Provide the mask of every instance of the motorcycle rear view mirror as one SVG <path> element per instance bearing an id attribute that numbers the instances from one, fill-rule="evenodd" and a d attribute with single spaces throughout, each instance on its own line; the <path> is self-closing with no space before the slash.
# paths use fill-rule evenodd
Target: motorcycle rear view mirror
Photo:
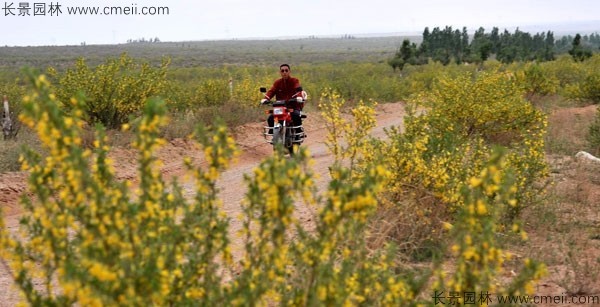
<path id="1" fill-rule="evenodd" d="M 267 91 L 265 87 L 260 87 L 260 92 L 262 93 L 266 93 Z"/>

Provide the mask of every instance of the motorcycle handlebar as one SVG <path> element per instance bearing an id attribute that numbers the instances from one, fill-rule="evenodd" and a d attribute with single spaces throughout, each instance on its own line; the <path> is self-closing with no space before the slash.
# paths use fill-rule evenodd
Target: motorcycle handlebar
<path id="1" fill-rule="evenodd" d="M 299 103 L 303 103 L 306 101 L 304 100 L 300 100 L 300 101 L 295 98 L 291 98 L 293 99 L 285 100 L 278 100 L 274 101 L 268 100 L 263 103 L 262 101 L 261 104 L 266 105 L 266 104 L 279 103 L 285 102 L 286 103 L 292 103 L 296 102 Z"/>

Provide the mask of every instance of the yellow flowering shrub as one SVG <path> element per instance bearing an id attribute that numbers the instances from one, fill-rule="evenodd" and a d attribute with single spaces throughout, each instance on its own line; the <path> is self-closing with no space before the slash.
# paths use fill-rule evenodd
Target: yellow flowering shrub
<path id="1" fill-rule="evenodd" d="M 543 66 L 537 63 L 527 63 L 521 72 L 517 72 L 517 76 L 523 81 L 521 81 L 524 85 L 524 90 L 528 96 L 537 95 L 551 95 L 557 93 L 559 85 L 559 79 L 547 71 L 546 66 Z"/>
<path id="2" fill-rule="evenodd" d="M 222 289 L 216 286 L 222 281 L 217 273 L 221 266 L 217 263 L 231 263 L 231 255 L 228 249 L 227 220 L 219 211 L 215 182 L 219 172 L 226 168 L 235 150 L 232 139 L 222 127 L 210 133 L 199 130 L 199 141 L 203 144 L 208 164 L 207 169 L 191 169 L 195 179 L 197 192 L 194 203 L 188 205 L 177 182 L 167 185 L 162 179 L 159 172 L 160 163 L 152 154 L 165 141 L 158 138 L 159 128 L 165 124 L 165 104 L 158 100 L 150 100 L 144 108 L 144 115 L 139 124 L 139 132 L 133 145 L 139 152 L 139 176 L 135 196 L 130 193 L 133 183 L 116 181 L 112 164 L 107 155 L 109 149 L 103 132 L 99 129 L 93 149 L 82 149 L 81 140 L 84 101 L 71 98 L 72 112 L 64 114 L 43 75 L 34 79 L 36 91 L 25 99 L 21 120 L 36 132 L 49 153 L 46 159 L 29 150 L 22 159 L 23 169 L 30 172 L 29 188 L 35 198 L 25 200 L 25 208 L 29 213 L 21 220 L 28 240 L 19 240 L 11 237 L 3 230 L 1 241 L 3 258 L 10 259 L 13 277 L 31 305 L 158 305 L 189 304 L 201 297 L 216 299 L 222 295 Z M 42 291 L 33 287 L 34 280 L 40 280 L 45 287 Z"/>
<path id="3" fill-rule="evenodd" d="M 523 98 L 523 86 L 513 74 L 500 72 L 483 72 L 476 74 L 465 74 L 455 78 L 441 77 L 431 92 L 421 95 L 416 101 L 427 110 L 421 113 L 411 112 L 405 119 L 405 132 L 401 133 L 396 129 L 389 129 L 390 142 L 379 144 L 380 149 L 387 157 L 387 162 L 394 175 L 392 195 L 403 195 L 416 189 L 424 189 L 431 192 L 444 203 L 452 206 L 461 205 L 459 193 L 466 180 L 478 172 L 491 153 L 491 145 L 501 145 L 509 148 L 508 159 L 515 170 L 517 185 L 517 199 L 519 203 L 509 215 L 512 219 L 517 216 L 520 209 L 532 201 L 539 191 L 533 187 L 533 181 L 546 177 L 547 169 L 544 158 L 544 136 L 547 124 L 545 115 Z"/>
<path id="4" fill-rule="evenodd" d="M 227 80 L 217 80 L 209 79 L 203 81 L 197 86 L 192 94 L 191 101 L 197 106 L 201 106 L 220 105 L 229 100 L 229 91 L 227 83 Z"/>
<path id="5" fill-rule="evenodd" d="M 262 98 L 262 94 L 257 90 L 261 87 L 267 87 L 267 89 L 272 85 L 274 80 L 267 75 L 255 73 L 251 73 L 247 71 L 242 71 L 234 76 L 232 79 L 232 95 L 229 99 L 241 105 L 253 107 L 257 106 L 257 102 Z"/>
<path id="6" fill-rule="evenodd" d="M 504 269 L 504 262 L 511 259 L 511 254 L 503 250 L 497 241 L 497 233 L 501 231 L 499 222 L 503 212 L 517 203 L 516 197 L 517 185 L 509 168 L 510 163 L 505 157 L 501 148 L 495 148 L 490 158 L 480 172 L 469 179 L 467 184 L 463 186 L 460 193 L 465 204 L 457 211 L 456 223 L 452 224 L 446 224 L 453 242 L 451 250 L 455 258 L 453 263 L 455 267 L 451 273 L 447 273 L 438 268 L 437 274 L 438 278 L 433 286 L 435 293 L 452 292 L 460 294 L 457 300 L 456 304 L 469 304 L 463 301 L 466 296 L 462 293 L 476 293 L 479 300 L 481 294 L 506 295 L 514 296 L 521 295 L 533 295 L 533 286 L 545 273 L 545 265 L 526 259 L 519 274 L 508 282 L 502 280 Z M 522 238 L 526 238 L 525 232 L 517 225 L 513 225 L 513 230 L 521 233 Z M 498 303 L 494 301 L 481 302 L 477 304 Z"/>
<path id="7" fill-rule="evenodd" d="M 109 59 L 104 63 L 94 68 L 89 67 L 82 57 L 77 61 L 74 68 L 68 70 L 62 74 L 57 73 L 54 68 L 49 69 L 50 74 L 56 78 L 58 85 L 55 91 L 58 101 L 67 101 L 80 93 L 84 96 L 88 120 L 92 123 L 100 123 L 109 128 L 117 128 L 122 124 L 127 122 L 132 115 L 139 115 L 142 109 L 144 100 L 160 94 L 164 91 L 166 84 L 166 74 L 169 61 L 165 59 L 161 66 L 156 68 L 147 63 L 138 63 L 126 54 L 122 54 L 119 58 Z M 64 106 L 69 108 L 69 104 Z"/>
<path id="8" fill-rule="evenodd" d="M 75 98 L 69 100 L 70 112 L 63 111 L 44 75 L 32 78 L 36 90 L 24 99 L 24 109 L 20 119 L 36 132 L 49 154 L 45 159 L 30 149 L 22 157 L 22 168 L 30 172 L 29 186 L 34 198 L 23 198 L 27 213 L 22 221 L 26 239 L 12 237 L 3 227 L 0 233 L 1 256 L 8 261 L 14 279 L 29 304 L 36 305 L 212 305 L 218 303 L 229 305 L 263 305 L 278 301 L 283 305 L 326 304 L 373 304 L 396 305 L 413 299 L 411 287 L 392 271 L 393 259 L 388 252 L 370 255 L 361 232 L 377 205 L 376 195 L 383 189 L 387 171 L 381 166 L 364 164 L 360 178 L 355 169 L 336 164 L 330 171 L 334 177 L 324 198 L 317 197 L 307 152 L 303 151 L 291 160 L 276 156 L 267 159 L 245 178 L 249 188 L 244 203 L 244 252 L 237 275 L 230 270 L 237 266 L 232 262 L 231 247 L 228 236 L 228 219 L 221 210 L 216 185 L 220 172 L 228 166 L 236 151 L 233 140 L 222 126 L 211 129 L 198 128 L 195 136 L 203 149 L 207 167 L 198 168 L 186 161 L 196 187 L 196 193 L 192 200 L 187 200 L 177 182 L 165 183 L 158 170 L 162 162 L 154 158 L 154 151 L 164 143 L 159 131 L 166 123 L 164 102 L 150 99 L 145 105 L 133 146 L 138 150 L 139 175 L 135 188 L 131 181 L 116 181 L 105 133 L 99 127 L 93 148 L 87 150 L 81 146 L 85 101 Z M 304 230 L 292 216 L 294 205 L 299 197 L 310 205 L 323 204 L 316 222 L 316 232 Z M 292 230 L 299 239 L 289 241 Z"/>
<path id="9" fill-rule="evenodd" d="M 9 235 L 0 218 L 0 256 L 7 261 L 15 282 L 30 305 L 158 305 L 329 305 L 342 306 L 367 305 L 400 306 L 416 304 L 429 289 L 409 275 L 402 274 L 396 262 L 396 250 L 392 244 L 381 250 L 370 250 L 368 244 L 371 218 L 389 192 L 389 187 L 397 187 L 399 161 L 410 163 L 417 174 L 434 176 L 426 186 L 441 186 L 437 193 L 442 197 L 441 187 L 456 185 L 447 175 L 434 173 L 446 165 L 461 165 L 451 153 L 436 159 L 427 149 L 447 144 L 425 133 L 436 131 L 431 124 L 420 135 L 411 127 L 415 145 L 401 149 L 397 137 L 390 140 L 389 153 L 378 151 L 383 145 L 368 136 L 375 123 L 373 105 L 361 102 L 352 110 L 351 119 L 339 113 L 344 101 L 335 93 L 325 92 L 322 106 L 330 133 L 327 144 L 336 157 L 329 170 L 331 178 L 326 191 L 318 195 L 308 152 L 303 149 L 290 159 L 277 155 L 267 158 L 244 178 L 248 187 L 242 206 L 243 244 L 240 263 L 234 263 L 228 233 L 229 219 L 222 210 L 216 182 L 221 172 L 229 166 L 237 151 L 233 140 L 222 125 L 197 129 L 194 135 L 204 153 L 206 165 L 199 167 L 185 161 L 195 187 L 195 194 L 188 200 L 177 181 L 166 183 L 159 172 L 161 163 L 153 154 L 164 143 L 159 130 L 167 123 L 165 103 L 154 98 L 146 102 L 132 146 L 138 150 L 139 176 L 135 183 L 116 180 L 105 133 L 98 127 L 93 148 L 85 149 L 81 144 L 85 100 L 74 98 L 68 100 L 70 112 L 65 112 L 44 75 L 31 78 L 36 90 L 25 98 L 21 120 L 36 132 L 49 154 L 45 159 L 30 149 L 22 157 L 22 168 L 30 172 L 29 187 L 34 197 L 24 199 L 25 214 L 22 221 L 24 236 L 17 238 Z M 507 179 L 506 165 L 515 168 L 509 159 L 502 163 L 490 162 L 480 162 L 462 186 L 456 200 L 458 212 L 453 240 L 472 237 L 455 247 L 460 271 L 448 279 L 440 271 L 437 285 L 463 289 L 482 289 L 500 272 L 494 269 L 503 253 L 492 240 L 501 205 L 516 206 L 520 181 Z M 301 201 L 318 209 L 314 225 L 307 230 L 294 217 L 294 205 Z M 526 289 L 541 271 L 532 263 L 513 289 Z M 418 161 L 392 160 L 388 155 L 408 153 L 420 156 Z M 467 151 L 485 147 L 482 140 L 473 147 L 460 147 Z M 430 173 L 424 173 L 424 164 L 435 160 Z M 463 275 L 472 268 L 474 276 Z"/>
<path id="10" fill-rule="evenodd" d="M 326 144 L 330 152 L 334 155 L 335 163 L 340 163 L 346 159 L 350 163 L 349 168 L 356 171 L 356 164 L 366 158 L 364 154 L 368 155 L 371 150 L 369 139 L 369 133 L 376 125 L 374 107 L 378 104 L 375 102 L 364 103 L 361 99 L 356 106 L 351 109 L 351 114 L 354 122 L 350 122 L 344 118 L 341 112 L 342 107 L 346 107 L 346 102 L 339 93 L 327 87 L 322 94 L 318 105 L 325 120 L 325 124 L 329 133 L 326 137 Z M 356 172 L 352 175 L 357 175 L 361 172 Z"/>
<path id="11" fill-rule="evenodd" d="M 360 103 L 352 112 L 352 121 L 340 113 L 345 103 L 336 92 L 325 92 L 322 96 L 320 107 L 329 132 L 326 144 L 336 157 L 331 172 L 329 201 L 320 213 L 330 211 L 318 221 L 324 223 L 323 231 L 317 224 L 318 232 L 332 233 L 341 228 L 341 237 L 329 237 L 328 242 L 344 242 L 338 261 L 342 267 L 333 273 L 343 272 L 344 267 L 360 261 L 365 242 L 370 236 L 363 223 L 379 222 L 370 220 L 375 210 L 393 201 L 403 205 L 407 199 L 416 195 L 399 192 L 410 189 L 429 189 L 445 203 L 452 206 L 454 210 L 440 209 L 447 213 L 446 220 L 456 224 L 444 223 L 446 229 L 452 229 L 439 240 L 457 242 L 450 248 L 455 256 L 443 262 L 456 267 L 453 273 L 448 273 L 434 262 L 435 273 L 437 277 L 431 285 L 420 284 L 419 279 L 428 280 L 428 274 L 413 272 L 415 277 L 407 278 L 408 274 L 401 278 L 390 276 L 391 280 L 397 280 L 395 291 L 403 293 L 395 302 L 399 304 L 418 303 L 422 296 L 451 291 L 463 297 L 464 292 L 512 295 L 532 294 L 532 286 L 544 273 L 544 266 L 527 259 L 519 275 L 508 283 L 502 279 L 503 263 L 511 255 L 502 249 L 496 240 L 497 232 L 502 231 L 503 216 L 518 204 L 518 184 L 511 168 L 523 167 L 510 160 L 511 156 L 503 154 L 502 150 L 486 144 L 483 138 L 475 138 L 470 142 L 467 138 L 457 137 L 454 132 L 461 129 L 451 127 L 452 122 L 442 116 L 431 122 L 424 121 L 426 116 L 408 117 L 413 131 L 404 133 L 412 138 L 378 140 L 369 137 L 369 132 L 375 125 L 373 107 Z M 334 197 L 331 188 L 352 191 L 366 182 L 376 180 L 382 185 L 369 188 L 369 198 L 363 198 L 361 202 L 368 206 L 354 206 L 349 199 Z M 378 301 L 363 301 L 369 296 L 359 293 L 351 296 L 358 300 L 349 301 L 351 305 L 363 303 L 370 305 Z M 347 292 L 363 275 L 351 275 L 350 282 L 336 281 L 346 287 Z M 394 249 L 388 249 L 387 255 L 378 250 L 377 257 L 398 259 Z M 317 291 L 317 295 L 327 299 L 328 291 L 341 291 L 329 286 Z M 352 214 L 354 218 L 336 226 L 335 221 L 346 214 Z M 342 305 L 348 301 L 331 299 L 318 304 Z M 382 285 L 376 280 L 368 280 L 366 289 L 378 288 Z M 426 231 L 419 220 L 410 220 L 414 228 L 421 231 Z M 460 181 L 446 173 L 459 174 L 467 168 L 469 172 L 462 173 L 464 180 Z M 526 239 L 526 234 L 515 223 L 512 229 Z M 449 128 L 442 132 L 435 131 L 433 124 Z M 317 262 L 312 257 L 301 257 L 307 264 Z M 377 268 L 399 268 L 385 263 Z M 359 207 L 365 208 L 358 212 L 347 211 Z M 373 171 L 380 176 L 378 180 L 372 177 Z M 385 269 L 376 274 L 391 274 Z M 420 208 L 407 207 L 402 210 L 411 210 Z M 300 305 L 306 305 L 306 301 L 300 301 Z M 420 126 L 419 134 L 410 134 L 417 131 Z M 400 172 L 405 178 L 397 177 Z M 443 188 L 453 188 L 447 192 Z"/>
<path id="12" fill-rule="evenodd" d="M 561 58 L 552 65 L 549 65 L 549 70 L 553 71 L 556 77 L 564 80 L 561 84 L 563 88 L 562 94 L 566 97 L 577 101 L 589 103 L 600 103 L 600 74 L 598 71 L 600 68 L 600 55 L 596 54 L 584 62 L 575 62 L 569 57 Z"/>
<path id="13" fill-rule="evenodd" d="M 175 111 L 193 112 L 199 109 L 209 107 L 218 107 L 232 102 L 240 106 L 245 110 L 249 107 L 256 108 L 261 97 L 261 93 L 258 91 L 260 87 L 267 87 L 274 83 L 272 79 L 263 74 L 250 72 L 242 68 L 238 68 L 234 70 L 222 68 L 195 68 L 185 69 L 177 68 L 169 71 L 169 81 L 165 93 L 171 111 Z M 193 77 L 187 74 L 193 74 Z"/>

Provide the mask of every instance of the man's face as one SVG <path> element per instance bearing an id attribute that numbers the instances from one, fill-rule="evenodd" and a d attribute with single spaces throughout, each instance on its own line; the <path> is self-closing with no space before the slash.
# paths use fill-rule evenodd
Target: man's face
<path id="1" fill-rule="evenodd" d="M 281 66 L 283 67 L 280 67 L 280 71 L 281 77 L 285 79 L 289 77 L 290 73 L 290 71 L 289 67 L 285 66 Z"/>

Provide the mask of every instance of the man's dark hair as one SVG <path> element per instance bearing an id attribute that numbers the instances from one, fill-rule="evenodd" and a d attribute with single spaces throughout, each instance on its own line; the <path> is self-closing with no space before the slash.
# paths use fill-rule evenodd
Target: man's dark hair
<path id="1" fill-rule="evenodd" d="M 291 70 L 290 65 L 288 64 L 281 64 L 280 67 L 280 69 L 285 66 L 286 67 L 290 70 Z"/>

